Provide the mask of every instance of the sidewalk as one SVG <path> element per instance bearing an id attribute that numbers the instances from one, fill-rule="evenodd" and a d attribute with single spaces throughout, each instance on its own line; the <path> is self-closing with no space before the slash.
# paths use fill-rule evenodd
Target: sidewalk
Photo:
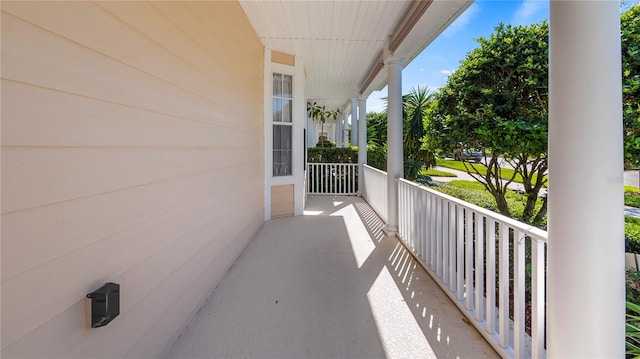
<path id="1" fill-rule="evenodd" d="M 441 177 L 431 176 L 434 181 L 441 182 L 449 182 L 455 180 L 477 181 L 472 176 L 465 172 L 445 167 L 435 166 L 434 169 L 451 173 L 455 174 L 458 177 Z M 520 183 L 513 182 L 508 185 L 508 188 L 513 189 L 519 191 L 524 191 L 524 186 Z M 546 194 L 546 189 L 544 188 L 540 190 L 540 194 Z"/>
<path id="2" fill-rule="evenodd" d="M 628 171 L 624 171 L 624 185 L 627 186 L 631 186 L 636 187 L 640 186 L 640 181 L 639 177 L 640 175 L 640 171 L 636 170 L 632 170 Z"/>

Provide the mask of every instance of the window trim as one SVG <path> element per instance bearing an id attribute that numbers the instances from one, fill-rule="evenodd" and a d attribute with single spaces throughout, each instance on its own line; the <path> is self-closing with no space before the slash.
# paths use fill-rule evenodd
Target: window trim
<path id="1" fill-rule="evenodd" d="M 289 177 L 295 175 L 293 159 L 293 153 L 294 149 L 293 142 L 294 133 L 295 93 L 295 75 L 286 71 L 280 71 L 280 69 L 272 69 L 271 74 L 271 90 L 270 94 L 271 102 L 271 109 L 270 113 L 271 123 L 271 132 L 272 136 L 271 143 L 271 176 L 274 178 Z M 273 141 L 275 126 L 286 126 L 290 127 L 290 149 L 276 149 Z M 274 77 L 278 74 L 285 76 L 289 76 L 291 79 L 291 97 L 287 98 L 283 96 L 276 96 L 274 93 Z M 274 120 L 275 109 L 273 104 L 275 99 L 286 99 L 290 100 L 291 106 L 289 113 L 290 117 L 290 121 L 278 121 Z M 280 151 L 280 154 L 288 150 L 289 152 L 289 171 L 282 174 L 276 174 L 276 170 L 275 155 L 276 151 Z"/>

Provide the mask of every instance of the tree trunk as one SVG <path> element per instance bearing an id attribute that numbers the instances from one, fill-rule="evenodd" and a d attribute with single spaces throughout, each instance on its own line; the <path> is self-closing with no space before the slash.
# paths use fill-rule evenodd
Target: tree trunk
<path id="1" fill-rule="evenodd" d="M 527 195 L 526 203 L 523 212 L 522 216 L 522 220 L 527 223 L 531 223 L 530 220 L 534 215 L 534 211 L 538 198 L 538 192 L 528 192 Z"/>
<path id="2" fill-rule="evenodd" d="M 496 201 L 499 212 L 503 215 L 508 216 L 506 217 L 511 217 L 510 212 L 504 193 L 502 193 L 497 191 L 492 193 Z"/>
<path id="3" fill-rule="evenodd" d="M 542 202 L 543 200 L 542 206 L 536 215 L 532 222 L 532 224 L 537 225 L 541 223 L 543 219 L 547 212 L 547 208 L 548 198 L 549 197 L 545 196 L 542 198 Z"/>

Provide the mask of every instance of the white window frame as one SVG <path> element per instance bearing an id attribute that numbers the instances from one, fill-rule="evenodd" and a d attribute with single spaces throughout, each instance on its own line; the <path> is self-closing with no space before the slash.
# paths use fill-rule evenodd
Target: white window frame
<path id="1" fill-rule="evenodd" d="M 290 148 L 291 164 L 290 173 L 284 174 L 275 174 L 274 171 L 275 170 L 273 161 L 275 148 L 274 149 L 275 144 L 272 142 L 271 150 L 272 162 L 272 177 L 279 177 L 294 176 L 294 172 L 295 168 L 294 164 L 293 159 L 294 146 L 293 141 L 295 133 L 294 130 L 294 122 L 295 92 L 294 85 L 295 87 L 295 75 L 284 72 L 275 71 L 271 71 L 271 77 L 272 81 L 271 90 L 271 119 L 272 132 L 276 126 L 291 127 L 291 150 Z M 291 100 L 291 113 L 290 111 L 291 118 L 291 122 L 279 121 L 273 121 L 273 101 L 276 97 L 273 93 L 273 78 L 275 74 L 279 74 L 285 76 L 289 76 L 292 78 L 291 89 L 291 98 L 288 100 Z M 285 99 L 284 97 L 280 97 L 280 99 Z M 272 139 L 273 142 L 273 136 Z"/>
<path id="2" fill-rule="evenodd" d="M 306 105 L 306 98 L 304 92 L 304 84 L 305 78 L 302 57 L 296 56 L 294 66 L 271 62 L 271 52 L 270 48 L 265 48 L 264 64 L 264 189 L 265 221 L 271 220 L 271 186 L 294 184 L 294 215 L 302 215 L 304 211 L 304 179 L 306 170 L 304 166 L 305 155 L 304 142 L 304 131 L 307 125 Z M 292 115 L 292 175 L 273 175 L 273 111 L 272 107 L 273 91 L 273 73 L 279 73 L 293 76 L 292 93 L 293 91 Z"/>

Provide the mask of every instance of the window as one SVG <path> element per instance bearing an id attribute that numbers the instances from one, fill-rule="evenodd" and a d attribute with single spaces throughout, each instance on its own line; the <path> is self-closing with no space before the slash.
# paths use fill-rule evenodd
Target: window
<path id="1" fill-rule="evenodd" d="M 273 80 L 272 110 L 273 114 L 273 176 L 281 176 L 292 175 L 292 82 L 292 76 L 278 73 L 273 73 Z"/>

